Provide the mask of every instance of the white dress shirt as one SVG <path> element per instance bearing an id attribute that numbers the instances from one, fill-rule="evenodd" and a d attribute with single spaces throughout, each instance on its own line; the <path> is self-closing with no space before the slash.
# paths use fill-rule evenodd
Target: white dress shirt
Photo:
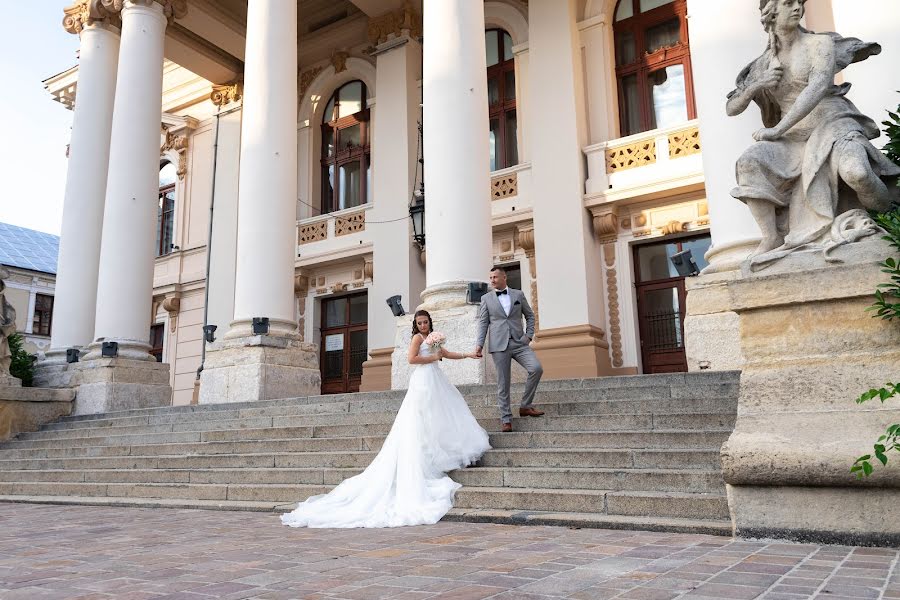
<path id="1" fill-rule="evenodd" d="M 511 302 L 508 288 L 505 288 L 507 292 L 506 294 L 498 294 L 497 297 L 499 302 L 503 308 L 507 316 L 509 316 L 511 307 Z M 504 290 L 496 290 L 499 292 Z"/>

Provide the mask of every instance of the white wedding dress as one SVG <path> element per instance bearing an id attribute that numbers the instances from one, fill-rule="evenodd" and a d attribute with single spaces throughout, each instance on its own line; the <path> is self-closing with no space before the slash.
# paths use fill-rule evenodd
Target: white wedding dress
<path id="1" fill-rule="evenodd" d="M 417 365 L 410 378 L 408 390 L 389 433 L 374 461 L 362 473 L 344 481 L 329 493 L 312 497 L 303 502 L 292 512 L 282 516 L 282 523 L 294 527 L 330 528 L 374 528 L 434 524 L 452 508 L 455 493 L 461 486 L 445 474 L 450 471 L 473 464 L 490 447 L 487 433 L 477 422 L 459 391 L 453 386 L 441 370 L 439 362 Z M 423 343 L 419 351 L 419 356 L 429 356 L 429 348 Z"/>

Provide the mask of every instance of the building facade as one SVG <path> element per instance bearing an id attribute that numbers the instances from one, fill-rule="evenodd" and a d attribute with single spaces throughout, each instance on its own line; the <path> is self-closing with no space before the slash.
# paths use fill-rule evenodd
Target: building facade
<path id="1" fill-rule="evenodd" d="M 403 2 L 399 0 L 179 0 L 125 1 L 119 9 L 95 0 L 81 0 L 66 9 L 64 26 L 81 37 L 80 64 L 44 82 L 52 97 L 75 110 L 60 250 L 58 296 L 47 364 L 61 363 L 67 349 L 117 341 L 119 356 L 166 363 L 173 404 L 196 403 L 206 378 L 200 367 L 223 340 L 245 339 L 256 331 L 253 319 L 267 319 L 263 330 L 302 346 L 316 363 L 291 367 L 317 371 L 322 393 L 403 388 L 395 352 L 401 328 L 385 300 L 398 295 L 404 310 L 464 304 L 464 282 L 485 281 L 491 265 L 501 265 L 528 295 L 538 317 L 537 351 L 550 378 L 740 368 L 740 357 L 693 356 L 684 340 L 685 272 L 675 268 L 672 257 L 689 250 L 698 269 L 731 270 L 753 249 L 759 233 L 745 206 L 729 196 L 736 157 L 749 142 L 757 117 L 726 118 L 723 105 L 735 75 L 765 43 L 756 2 L 709 0 L 496 0 L 473 2 Z M 811 0 L 807 5 L 806 26 L 881 42 L 887 55 L 900 56 L 898 7 L 884 1 Z M 875 59 L 846 71 L 862 92 L 853 100 L 876 118 L 897 101 L 900 77 Z M 424 190 L 424 232 L 416 229 L 409 215 Z M 489 365 L 478 374 L 458 377 L 458 382 L 490 379 Z M 710 335 L 736 335 L 724 321 Z"/>

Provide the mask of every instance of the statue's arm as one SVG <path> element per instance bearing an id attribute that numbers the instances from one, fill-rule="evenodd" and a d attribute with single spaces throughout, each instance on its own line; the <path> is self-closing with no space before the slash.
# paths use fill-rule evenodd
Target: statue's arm
<path id="1" fill-rule="evenodd" d="M 816 42 L 810 46 L 808 58 L 810 62 L 810 71 L 807 85 L 798 96 L 795 102 L 772 131 L 775 137 L 781 137 L 802 120 L 809 115 L 826 96 L 834 82 L 835 68 L 835 51 L 833 42 L 825 36 L 816 36 Z"/>
<path id="2" fill-rule="evenodd" d="M 728 94 L 726 108 L 727 115 L 733 117 L 741 114 L 746 110 L 758 91 L 757 86 L 748 85 L 744 86 L 740 86 Z"/>
<path id="3" fill-rule="evenodd" d="M 781 78 L 783 70 L 780 66 L 774 67 L 760 75 L 752 75 L 756 61 L 743 69 L 737 79 L 737 87 L 727 95 L 726 112 L 729 116 L 736 116 L 744 112 L 757 95 L 764 90 L 777 86 Z"/>

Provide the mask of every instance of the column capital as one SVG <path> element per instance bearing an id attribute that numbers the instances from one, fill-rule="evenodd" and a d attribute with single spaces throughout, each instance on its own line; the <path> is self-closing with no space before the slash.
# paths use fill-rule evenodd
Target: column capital
<path id="1" fill-rule="evenodd" d="M 377 46 L 387 41 L 390 36 L 400 37 L 406 30 L 411 37 L 422 36 L 422 22 L 421 15 L 416 12 L 411 2 L 406 2 L 402 8 L 384 14 L 370 19 L 368 26 L 368 35 L 371 45 Z"/>
<path id="2" fill-rule="evenodd" d="M 133 5 L 144 6 L 148 6 L 155 3 L 161 6 L 164 14 L 170 25 L 176 18 L 183 18 L 187 13 L 187 0 L 88 0 L 92 3 L 96 2 L 102 5 L 105 10 L 112 13 L 119 13 L 126 7 L 126 3 Z"/>
<path id="3" fill-rule="evenodd" d="M 243 85 L 241 81 L 237 81 L 233 83 L 220 85 L 213 85 L 210 97 L 211 102 L 218 107 L 222 108 L 228 104 L 236 101 L 241 100 L 243 92 Z"/>
<path id="4" fill-rule="evenodd" d="M 118 12 L 107 5 L 107 0 L 78 0 L 72 4 L 64 8 L 63 28 L 69 33 L 79 35 L 86 28 L 90 26 L 112 27 L 119 29 L 121 22 Z"/>

